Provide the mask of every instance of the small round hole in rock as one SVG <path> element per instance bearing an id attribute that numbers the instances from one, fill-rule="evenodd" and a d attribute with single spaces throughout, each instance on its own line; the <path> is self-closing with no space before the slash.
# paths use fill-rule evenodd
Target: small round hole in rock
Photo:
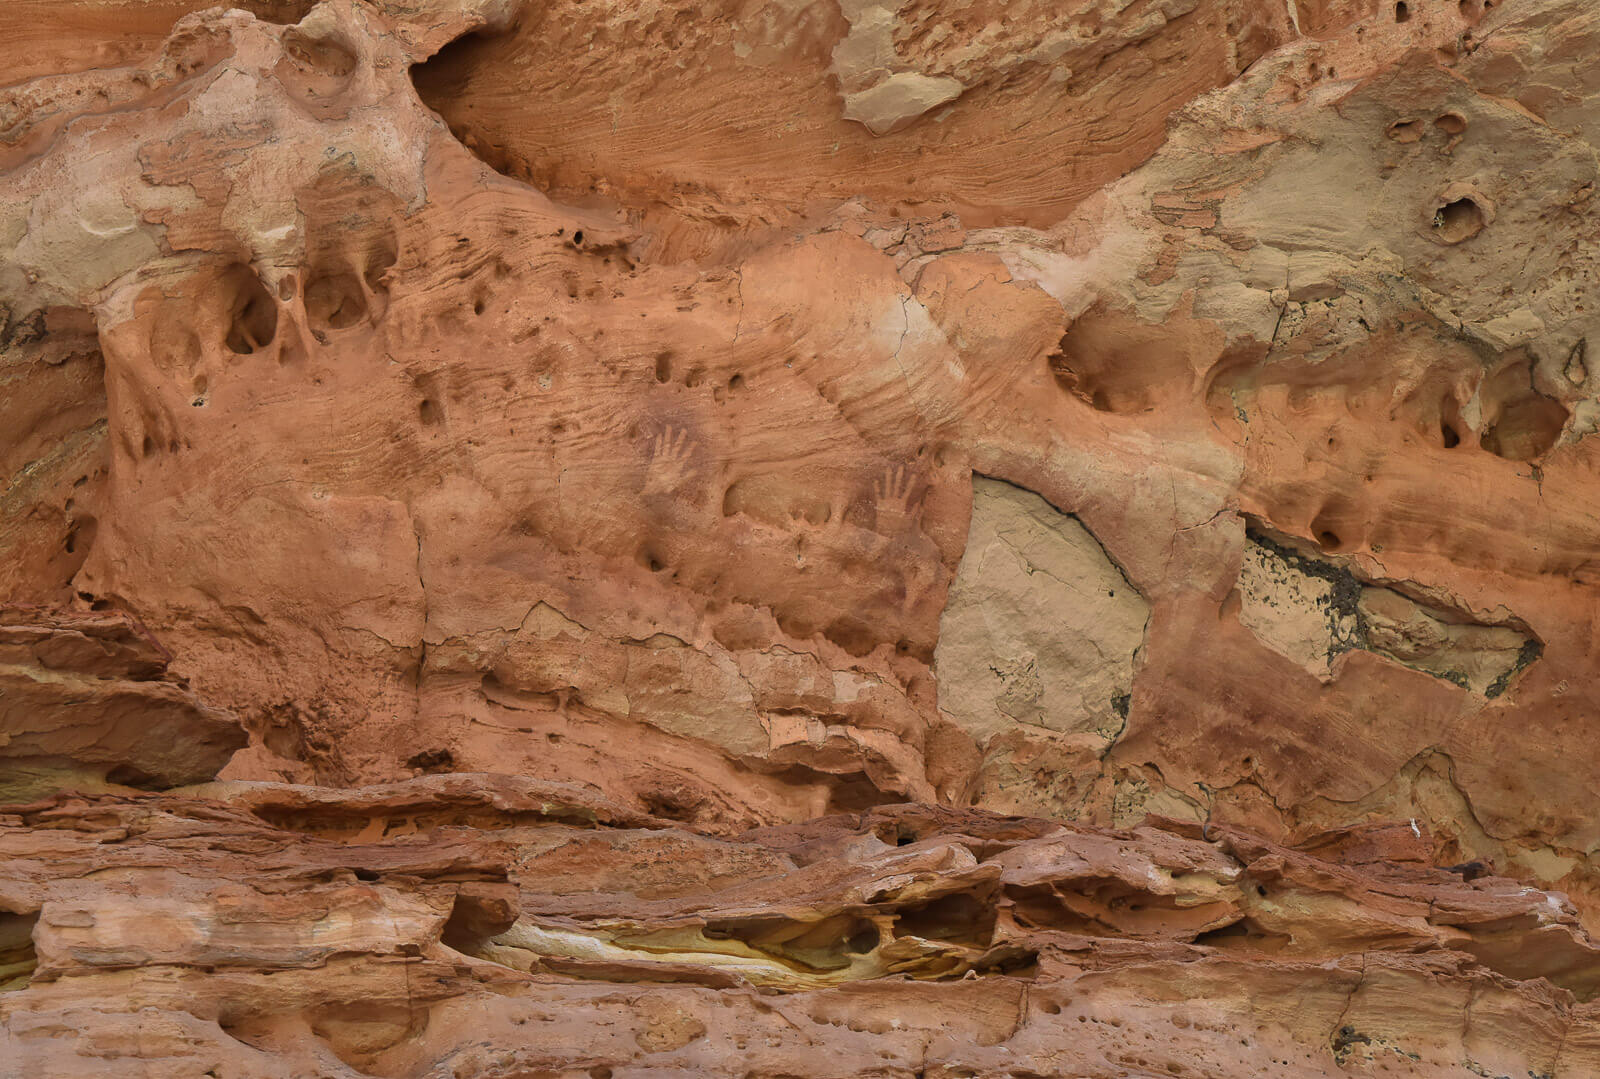
<path id="1" fill-rule="evenodd" d="M 868 954 L 876 948 L 880 941 L 880 935 L 876 925 L 867 924 L 851 935 L 846 942 L 846 948 L 850 953 L 860 955 Z"/>
<path id="2" fill-rule="evenodd" d="M 419 403 L 419 418 L 424 425 L 437 425 L 440 421 L 439 409 L 435 402 L 430 399 L 426 399 Z"/>
<path id="3" fill-rule="evenodd" d="M 1446 421 L 1441 424 L 1441 436 L 1443 447 L 1447 449 L 1454 448 L 1460 444 L 1460 438 L 1459 434 L 1453 426 Z"/>
<path id="4" fill-rule="evenodd" d="M 105 778 L 108 783 L 139 789 L 152 790 L 160 789 L 162 785 L 157 778 L 131 765 L 123 764 L 113 768 L 106 773 Z"/>
<path id="5" fill-rule="evenodd" d="M 1409 20 L 1411 13 L 1408 5 L 1405 0 L 1401 0 L 1395 4 L 1394 14 L 1396 23 L 1403 23 Z"/>
<path id="6" fill-rule="evenodd" d="M 222 283 L 224 290 L 232 295 L 230 314 L 232 323 L 224 339 L 225 346 L 235 354 L 245 355 L 260 351 L 275 338 L 277 327 L 277 306 L 251 268 L 237 264 L 224 273 Z"/>
<path id="7" fill-rule="evenodd" d="M 406 761 L 408 767 L 417 768 L 427 772 L 449 771 L 454 765 L 454 755 L 449 749 L 436 748 L 418 752 Z"/>
<path id="8" fill-rule="evenodd" d="M 1418 141 L 1424 136 L 1424 127 L 1422 122 L 1417 120 L 1407 120 L 1405 121 L 1398 121 L 1390 125 L 1386 132 L 1387 137 L 1394 141 L 1402 143 L 1413 143 Z"/>
<path id="9" fill-rule="evenodd" d="M 1526 397 L 1505 405 L 1496 421 L 1485 429 L 1479 441 L 1484 450 L 1508 460 L 1531 461 L 1541 457 L 1555 446 L 1570 416 L 1569 410 L 1558 401 L 1531 393 Z"/>
<path id="10" fill-rule="evenodd" d="M 1438 209 L 1434 217 L 1434 229 L 1444 242 L 1454 244 L 1467 240 L 1481 232 L 1485 224 L 1485 216 L 1481 207 L 1470 198 L 1463 197 L 1448 203 Z"/>
<path id="11" fill-rule="evenodd" d="M 307 285 L 305 297 L 305 311 L 313 326 L 320 328 L 342 329 L 354 325 L 367 316 L 367 305 L 358 281 L 354 274 L 341 273 L 315 278 Z"/>
<path id="12" fill-rule="evenodd" d="M 653 790 L 641 793 L 639 797 L 646 811 L 655 816 L 682 822 L 690 822 L 695 818 L 698 805 L 701 800 L 684 791 Z"/>
<path id="13" fill-rule="evenodd" d="M 1458 113 L 1451 112 L 1442 114 L 1435 118 L 1434 123 L 1440 130 L 1450 135 L 1458 135 L 1465 131 L 1468 125 L 1465 117 Z"/>

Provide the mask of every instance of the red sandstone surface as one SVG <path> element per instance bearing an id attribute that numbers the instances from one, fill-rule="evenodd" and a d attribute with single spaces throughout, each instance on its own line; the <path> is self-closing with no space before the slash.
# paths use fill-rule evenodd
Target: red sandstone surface
<path id="1" fill-rule="evenodd" d="M 1600 383 L 1587 349 L 1600 270 L 1600 9 L 1584 0 L 739 0 L 242 0 L 9 0 L 0 19 L 0 893 L 0 1077 L 451 1079 L 1466 1076 L 1565 1079 L 1600 1075 L 1599 727 Z"/>

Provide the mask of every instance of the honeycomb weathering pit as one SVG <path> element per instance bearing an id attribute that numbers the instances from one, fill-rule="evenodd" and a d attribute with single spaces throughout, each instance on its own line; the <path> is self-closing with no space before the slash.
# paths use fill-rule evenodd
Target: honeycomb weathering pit
<path id="1" fill-rule="evenodd" d="M 146 1074 L 201 1079 L 556 1077 L 1506 1076 L 1569 1079 L 1600 1074 L 1600 826 L 1593 812 L 1600 541 L 1592 335 L 1600 97 L 1581 60 L 1600 49 L 1600 13 L 1583 0 L 1190 0 L 699 4 L 496 0 L 11 1 L 0 145 L 0 1079 Z"/>

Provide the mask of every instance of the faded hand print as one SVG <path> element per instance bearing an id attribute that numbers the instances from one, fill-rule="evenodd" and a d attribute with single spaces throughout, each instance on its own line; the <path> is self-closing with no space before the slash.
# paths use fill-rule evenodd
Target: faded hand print
<path id="1" fill-rule="evenodd" d="M 690 439 L 686 429 L 670 427 L 663 428 L 653 439 L 642 491 L 643 495 L 666 495 L 679 491 L 693 478 L 697 471 L 693 460 L 695 445 Z"/>

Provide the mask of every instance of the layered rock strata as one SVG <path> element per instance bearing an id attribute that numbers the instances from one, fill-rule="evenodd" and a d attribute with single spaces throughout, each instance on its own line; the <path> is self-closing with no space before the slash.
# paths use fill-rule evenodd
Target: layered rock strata
<path id="1" fill-rule="evenodd" d="M 501 775 L 452 774 L 332 793 L 320 788 L 224 781 L 153 797 L 63 796 L 7 809 L 0 823 L 8 938 L 5 965 L 7 1074 L 97 1077 L 115 1059 L 173 1076 L 878 1075 L 1451 1074 L 1465 1065 L 1495 1074 L 1584 1074 L 1600 1066 L 1600 1013 L 1586 1001 L 1600 984 L 1599 955 L 1564 898 L 1490 875 L 1480 864 L 1436 869 L 1433 838 L 1404 824 L 1326 832 L 1294 850 L 1221 827 L 1207 841 L 1197 827 L 1159 818 L 1119 831 L 962 810 L 902 805 L 713 839 L 574 787 Z"/>

